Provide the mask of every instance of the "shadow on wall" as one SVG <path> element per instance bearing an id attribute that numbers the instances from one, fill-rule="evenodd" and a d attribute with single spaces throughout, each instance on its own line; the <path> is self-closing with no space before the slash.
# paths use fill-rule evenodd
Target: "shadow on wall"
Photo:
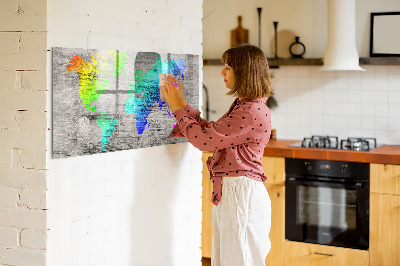
<path id="1" fill-rule="evenodd" d="M 182 163 L 184 157 L 187 150 L 183 147 L 188 144 L 183 143 L 180 144 L 162 146 L 166 149 L 164 150 L 157 149 L 143 150 L 139 161 L 134 162 L 134 176 L 135 182 L 132 202 L 134 203 L 130 209 L 130 221 L 132 247 L 131 254 L 131 265 L 174 265 L 174 260 L 179 259 L 173 256 L 178 253 L 174 248 L 174 242 L 178 241 L 174 237 L 175 230 L 179 230 L 173 213 L 179 212 L 179 205 L 177 200 L 180 192 L 179 179 L 182 175 L 181 171 L 186 167 Z"/>

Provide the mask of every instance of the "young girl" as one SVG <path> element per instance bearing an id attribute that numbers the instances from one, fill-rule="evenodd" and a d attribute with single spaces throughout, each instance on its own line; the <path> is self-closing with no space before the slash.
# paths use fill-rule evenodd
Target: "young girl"
<path id="1" fill-rule="evenodd" d="M 266 105 L 266 100 L 272 93 L 268 64 L 264 53 L 257 47 L 250 45 L 244 45 L 226 50 L 222 56 L 222 61 L 225 65 L 221 72 L 225 85 L 229 90 L 227 95 L 237 96 L 229 109 L 217 122 L 209 122 L 200 117 L 200 112 L 187 104 L 184 98 L 184 89 L 182 85 L 177 79 L 170 77 L 165 85 L 161 88 L 167 103 L 178 123 L 169 137 L 186 137 L 191 144 L 202 151 L 214 151 L 214 155 L 207 160 L 207 164 L 213 184 L 212 203 L 214 204 L 212 213 L 213 231 L 212 266 L 252 266 L 265 265 L 265 259 L 271 247 L 269 236 L 271 221 L 271 204 L 269 196 L 263 183 L 266 179 L 261 162 L 264 149 L 269 140 L 271 127 L 270 111 Z M 180 86 L 178 91 L 175 86 Z"/>

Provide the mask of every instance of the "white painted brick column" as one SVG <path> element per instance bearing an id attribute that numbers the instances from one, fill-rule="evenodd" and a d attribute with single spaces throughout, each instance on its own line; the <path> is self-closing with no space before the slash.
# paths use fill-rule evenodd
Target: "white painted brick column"
<path id="1" fill-rule="evenodd" d="M 45 265 L 46 247 L 46 221 L 47 217 L 46 206 L 46 93 L 46 47 L 47 43 L 46 20 L 46 0 L 29 1 L 21 0 L 1 0 L 0 5 L 0 265 Z"/>

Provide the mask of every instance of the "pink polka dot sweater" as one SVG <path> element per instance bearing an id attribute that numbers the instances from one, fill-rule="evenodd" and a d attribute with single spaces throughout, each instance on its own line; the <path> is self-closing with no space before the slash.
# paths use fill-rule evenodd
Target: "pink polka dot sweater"
<path id="1" fill-rule="evenodd" d="M 173 129 L 169 137 L 186 137 L 191 144 L 202 151 L 214 151 L 214 155 L 207 160 L 207 165 L 213 184 L 213 193 L 211 201 L 214 205 L 218 205 L 222 197 L 221 181 L 224 176 L 245 176 L 263 182 L 265 181 L 267 177 L 264 172 L 261 160 L 263 156 L 264 149 L 270 139 L 271 121 L 270 111 L 266 105 L 267 96 L 263 98 L 235 100 L 228 111 L 217 122 L 209 122 L 200 117 L 200 111 L 193 109 L 189 104 L 183 109 L 179 109 L 174 112 L 174 116 L 178 122 L 178 126 Z"/>

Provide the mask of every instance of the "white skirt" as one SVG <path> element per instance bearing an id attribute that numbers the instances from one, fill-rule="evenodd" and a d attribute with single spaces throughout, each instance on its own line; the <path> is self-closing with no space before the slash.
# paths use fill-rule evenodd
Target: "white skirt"
<path id="1" fill-rule="evenodd" d="M 222 195 L 221 200 L 217 206 L 213 205 L 212 216 L 213 229 L 212 246 L 212 266 L 260 266 L 265 265 L 265 259 L 271 247 L 269 235 L 271 224 L 271 202 L 267 190 L 262 182 L 254 180 L 244 176 L 237 177 L 222 177 Z"/>

